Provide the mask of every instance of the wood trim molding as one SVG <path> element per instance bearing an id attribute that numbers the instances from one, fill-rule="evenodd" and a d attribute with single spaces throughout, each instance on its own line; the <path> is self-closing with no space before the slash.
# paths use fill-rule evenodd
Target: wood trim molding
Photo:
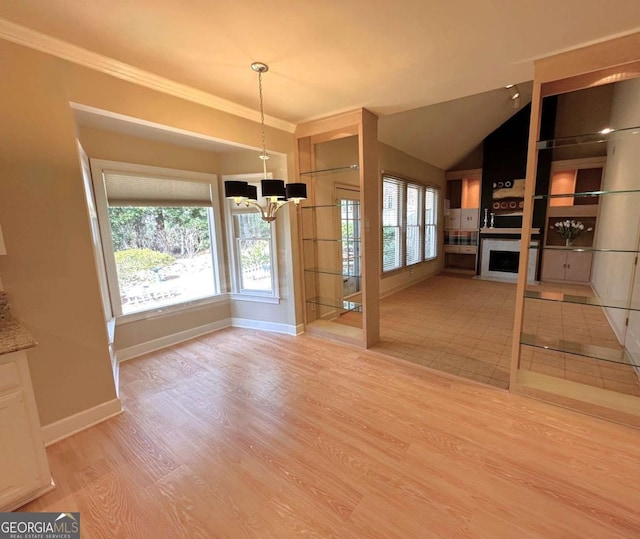
<path id="1" fill-rule="evenodd" d="M 259 330 L 290 335 L 295 336 L 301 333 L 300 326 L 305 327 L 302 325 L 292 325 L 266 321 L 237 318 L 231 318 L 231 327 L 235 327 Z"/>
<path id="2" fill-rule="evenodd" d="M 122 405 L 120 399 L 116 398 L 67 417 L 55 422 L 42 427 L 42 434 L 45 445 L 47 447 L 64 439 L 106 420 L 116 416 L 123 412 Z"/>
<path id="3" fill-rule="evenodd" d="M 0 18 L 0 38 L 62 59 L 150 89 L 256 122 L 260 121 L 259 112 L 222 98 L 114 59 L 108 57 Z M 265 124 L 290 133 L 294 133 L 296 127 L 293 123 L 270 116 L 265 115 Z"/>
<path id="4" fill-rule="evenodd" d="M 117 361 L 121 362 L 129 360 L 147 353 L 162 349 L 206 334 L 215 331 L 232 326 L 229 317 L 215 322 L 174 333 L 136 345 L 116 350 Z"/>

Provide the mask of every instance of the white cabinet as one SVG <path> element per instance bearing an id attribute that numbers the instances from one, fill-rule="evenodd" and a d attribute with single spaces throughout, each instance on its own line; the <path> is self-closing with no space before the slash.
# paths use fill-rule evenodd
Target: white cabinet
<path id="1" fill-rule="evenodd" d="M 463 230 L 477 230 L 478 228 L 479 208 L 464 208 L 461 210 L 460 227 Z"/>
<path id="2" fill-rule="evenodd" d="M 445 215 L 445 230 L 457 230 L 461 228 L 462 209 L 456 208 L 458 209 L 450 209 L 448 215 Z"/>
<path id="3" fill-rule="evenodd" d="M 549 249 L 544 251 L 542 263 L 541 279 L 544 281 L 567 281 L 579 283 L 589 283 L 591 276 L 591 270 L 593 253 L 589 252 L 582 252 L 558 250 L 551 250 Z"/>
<path id="4" fill-rule="evenodd" d="M 0 511 L 10 511 L 37 497 L 51 488 L 51 479 L 27 363 L 26 352 L 21 351 L 0 355 Z"/>

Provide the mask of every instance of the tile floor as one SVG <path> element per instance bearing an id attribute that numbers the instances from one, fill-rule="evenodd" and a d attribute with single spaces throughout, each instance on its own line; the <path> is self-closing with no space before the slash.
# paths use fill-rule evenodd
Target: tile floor
<path id="1" fill-rule="evenodd" d="M 381 341 L 373 350 L 442 371 L 503 388 L 508 388 L 516 288 L 514 284 L 473 279 L 468 275 L 443 273 L 381 300 Z M 620 348 L 602 310 L 597 307 L 527 299 L 525 303 L 524 331 L 589 344 Z M 530 370 L 625 393 L 640 396 L 640 384 L 634 370 L 629 366 L 531 347 L 523 347 L 522 366 Z M 578 294 L 591 294 L 589 287 L 572 287 L 544 284 L 540 289 Z"/>

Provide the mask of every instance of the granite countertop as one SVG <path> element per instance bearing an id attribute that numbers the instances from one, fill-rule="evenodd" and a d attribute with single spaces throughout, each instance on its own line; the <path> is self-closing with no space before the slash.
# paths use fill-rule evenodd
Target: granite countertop
<path id="1" fill-rule="evenodd" d="M 18 351 L 33 347 L 37 344 L 35 340 L 27 330 L 16 320 L 12 316 L 8 304 L 5 292 L 0 291 L 0 355 Z"/>

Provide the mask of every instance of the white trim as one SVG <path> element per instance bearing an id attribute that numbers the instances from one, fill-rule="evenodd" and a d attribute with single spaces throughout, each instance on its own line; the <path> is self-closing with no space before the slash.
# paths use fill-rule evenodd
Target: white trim
<path id="1" fill-rule="evenodd" d="M 207 324 L 168 335 L 125 348 L 116 351 L 116 356 L 119 363 L 126 361 L 130 359 L 177 344 L 203 335 L 211 332 L 230 327 L 231 323 L 229 317 L 215 322 Z"/>
<path id="2" fill-rule="evenodd" d="M 281 298 L 270 295 L 264 295 L 245 293 L 232 293 L 229 295 L 232 301 L 237 301 L 250 302 L 272 304 L 281 304 Z"/>
<path id="3" fill-rule="evenodd" d="M 232 326 L 235 327 L 267 331 L 275 333 L 280 333 L 294 336 L 299 335 L 301 325 L 295 326 L 286 324 L 256 320 L 237 318 L 231 318 Z"/>
<path id="4" fill-rule="evenodd" d="M 0 18 L 0 38 L 58 57 L 71 62 L 144 87 L 256 122 L 260 121 L 260 112 L 183 84 L 83 48 Z M 265 124 L 291 133 L 295 132 L 296 125 L 281 119 L 265 115 Z"/>
<path id="5" fill-rule="evenodd" d="M 47 447 L 64 439 L 104 421 L 118 415 L 123 412 L 122 405 L 120 399 L 116 398 L 93 407 L 42 427 L 42 434 L 45 445 Z"/>

